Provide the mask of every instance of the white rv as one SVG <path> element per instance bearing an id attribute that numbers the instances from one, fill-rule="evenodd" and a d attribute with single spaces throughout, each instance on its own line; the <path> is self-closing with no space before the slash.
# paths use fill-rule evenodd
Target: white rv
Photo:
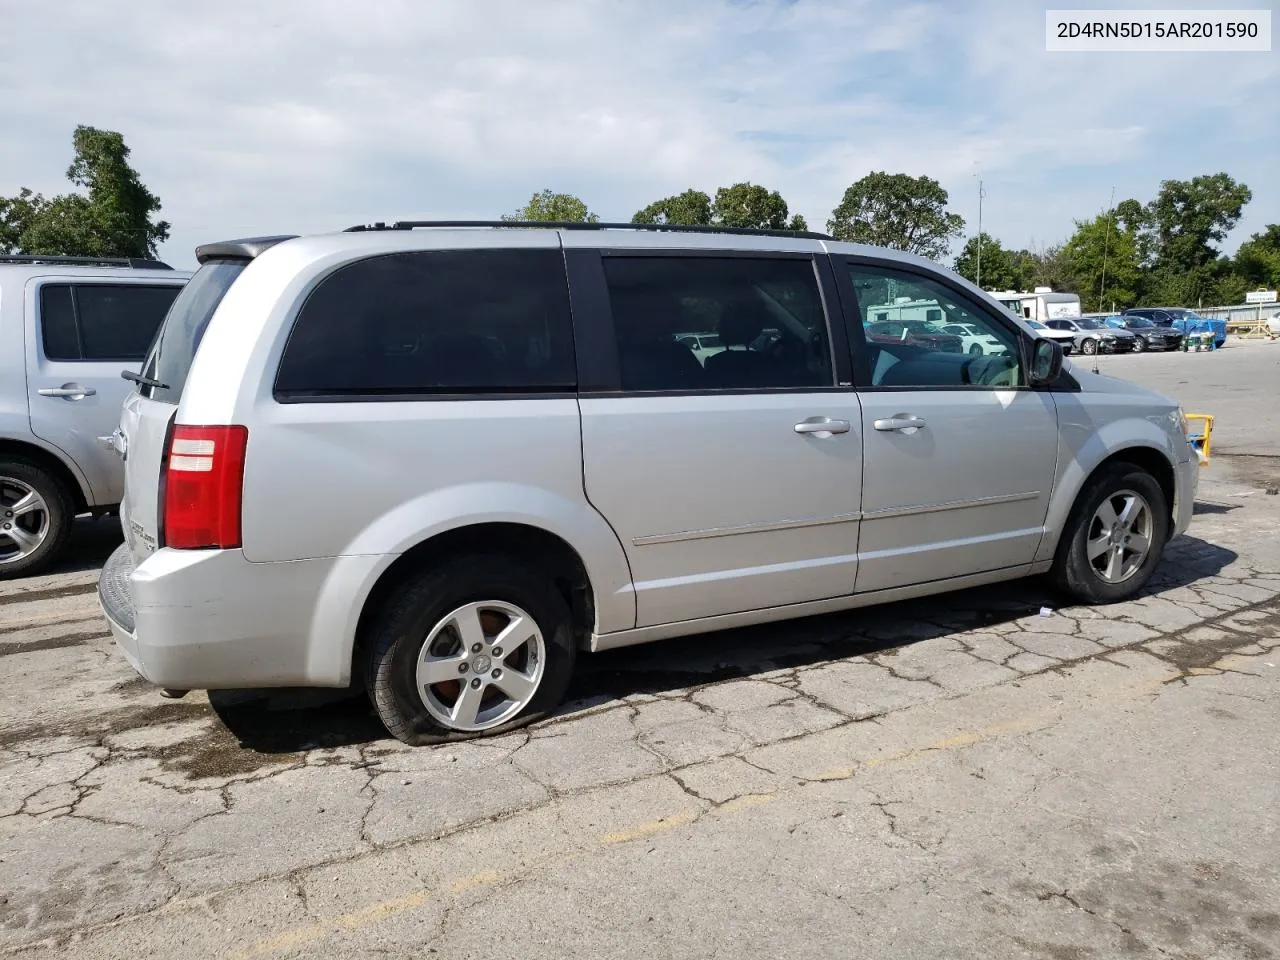
<path id="1" fill-rule="evenodd" d="M 1055 319 L 1081 317 L 1081 304 L 1077 294 L 1055 292 L 1049 287 L 1036 287 L 1032 293 L 1010 291 L 992 292 L 991 295 L 1007 307 L 1016 315 L 1043 323 Z"/>

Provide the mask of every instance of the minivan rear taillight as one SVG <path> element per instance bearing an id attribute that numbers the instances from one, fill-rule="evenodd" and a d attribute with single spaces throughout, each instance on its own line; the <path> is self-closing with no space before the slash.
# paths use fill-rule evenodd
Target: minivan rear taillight
<path id="1" fill-rule="evenodd" d="M 243 426 L 197 426 L 175 425 L 168 445 L 163 512 L 164 546 L 185 549 L 229 549 L 241 546 L 241 511 L 243 472 L 248 430 Z"/>

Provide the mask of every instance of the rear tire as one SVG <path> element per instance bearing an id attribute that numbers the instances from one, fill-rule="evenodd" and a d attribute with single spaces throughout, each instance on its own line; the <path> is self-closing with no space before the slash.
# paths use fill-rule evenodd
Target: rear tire
<path id="1" fill-rule="evenodd" d="M 404 743 L 415 746 L 457 741 L 503 733 L 547 717 L 562 701 L 571 677 L 576 656 L 571 611 L 553 582 L 528 567 L 503 556 L 474 555 L 417 574 L 394 593 L 368 633 L 367 687 L 376 712 L 390 733 Z"/>
<path id="2" fill-rule="evenodd" d="M 70 536 L 75 509 L 71 496 L 59 479 L 34 463 L 20 459 L 0 460 L 0 580 L 33 575 L 46 569 L 60 558 Z"/>
<path id="3" fill-rule="evenodd" d="M 1144 587 L 1158 563 L 1170 534 L 1171 517 L 1165 494 L 1156 479 L 1144 469 L 1129 463 L 1117 462 L 1101 470 L 1080 493 L 1063 530 L 1050 576 L 1054 585 L 1074 600 L 1090 605 L 1116 603 L 1130 598 Z M 1107 517 L 1114 516 L 1123 528 L 1125 506 L 1131 499 L 1134 505 L 1130 528 L 1117 531 L 1113 523 L 1109 534 Z M 1141 538 L 1147 541 L 1146 551 L 1140 558 L 1136 552 Z"/>

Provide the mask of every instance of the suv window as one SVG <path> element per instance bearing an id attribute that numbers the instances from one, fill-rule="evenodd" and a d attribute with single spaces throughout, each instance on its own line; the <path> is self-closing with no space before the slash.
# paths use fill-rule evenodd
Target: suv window
<path id="1" fill-rule="evenodd" d="M 176 298 L 143 364 L 142 374 L 161 384 L 155 387 L 139 386 L 143 395 L 159 401 L 176 404 L 179 400 L 198 346 L 210 319 L 225 293 L 247 265 L 247 260 L 216 260 L 205 263 L 186 284 Z"/>
<path id="2" fill-rule="evenodd" d="M 57 361 L 136 361 L 144 357 L 172 303 L 182 288 L 176 285 L 75 283 L 44 285 L 40 293 L 40 317 L 41 339 L 45 358 Z"/>
<path id="3" fill-rule="evenodd" d="M 617 339 L 622 390 L 629 391 L 710 391 L 740 389 L 798 389 L 834 386 L 832 362 L 824 309 L 811 259 L 773 259 L 749 257 L 608 257 L 603 258 Z M 700 360 L 677 336 L 688 329 L 714 330 L 717 351 Z"/>
<path id="4" fill-rule="evenodd" d="M 415 252 L 371 257 L 341 268 L 321 282 L 303 304 L 286 345 L 274 389 L 280 398 L 365 395 L 539 393 L 574 391 L 576 374 L 567 286 L 562 254 L 557 250 L 464 250 Z"/>
<path id="5" fill-rule="evenodd" d="M 847 265 L 863 327 L 871 386 L 897 387 L 1012 387 L 1024 384 L 1018 335 L 990 314 L 960 297 L 941 283 L 923 275 L 872 264 Z M 996 343 L 973 343 L 966 349 L 962 336 L 944 330 L 943 324 L 963 325 L 972 337 L 993 337 Z"/>

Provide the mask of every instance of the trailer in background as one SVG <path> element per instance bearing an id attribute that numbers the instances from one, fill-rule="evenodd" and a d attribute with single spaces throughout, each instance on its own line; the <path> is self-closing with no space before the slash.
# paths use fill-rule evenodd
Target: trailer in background
<path id="1" fill-rule="evenodd" d="M 1076 318 L 1081 317 L 1081 306 L 1078 294 L 1055 292 L 1049 287 L 1037 287 L 1031 292 L 1001 291 L 990 294 L 1017 316 L 1045 323 L 1053 319 Z"/>

